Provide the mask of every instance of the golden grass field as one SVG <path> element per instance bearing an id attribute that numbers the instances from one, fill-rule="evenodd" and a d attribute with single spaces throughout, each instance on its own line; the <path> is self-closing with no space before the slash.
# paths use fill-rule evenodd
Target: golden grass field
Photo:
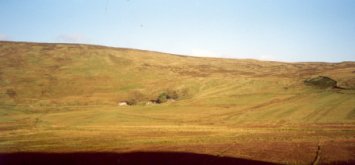
<path id="1" fill-rule="evenodd" d="M 327 63 L 289 63 L 243 59 L 202 58 L 176 55 L 148 51 L 88 45 L 70 44 L 51 44 L 8 42 L 0 42 L 0 153 L 34 152 L 57 153 L 82 152 L 114 152 L 121 153 L 141 151 L 150 152 L 180 152 L 205 154 L 223 157 L 231 157 L 285 164 L 313 164 L 317 156 L 318 146 L 321 151 L 318 155 L 320 164 L 355 163 L 355 62 Z M 337 81 L 340 88 L 332 89 L 322 89 L 304 85 L 303 80 L 316 76 L 327 76 Z M 156 99 L 159 94 L 169 90 L 175 90 L 180 97 L 174 102 L 160 104 L 144 105 L 147 101 Z M 139 104 L 131 106 L 117 106 L 118 102 L 136 98 Z"/>

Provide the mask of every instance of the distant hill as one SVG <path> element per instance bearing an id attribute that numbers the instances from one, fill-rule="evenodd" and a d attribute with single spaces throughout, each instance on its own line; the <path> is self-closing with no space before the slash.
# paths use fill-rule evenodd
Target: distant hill
<path id="1" fill-rule="evenodd" d="M 354 121 L 355 115 L 355 93 L 351 89 L 355 87 L 355 62 L 327 63 L 316 62 L 310 63 L 290 63 L 241 59 L 204 58 L 168 54 L 164 53 L 131 49 L 115 48 L 102 46 L 75 44 L 55 44 L 12 42 L 0 42 L 0 105 L 21 105 L 33 110 L 43 107 L 64 106 L 116 105 L 121 101 L 135 99 L 140 103 L 155 99 L 162 93 L 168 91 L 176 91 L 180 98 L 173 105 L 185 105 L 207 107 L 236 108 L 236 113 L 225 114 L 229 118 L 239 122 L 254 120 L 261 121 L 271 121 L 275 119 L 279 121 L 341 122 Z M 327 76 L 337 81 L 339 86 L 346 89 L 315 89 L 303 84 L 303 80 L 316 76 Z M 234 118 L 242 110 L 249 118 L 244 118 L 242 114 Z"/>

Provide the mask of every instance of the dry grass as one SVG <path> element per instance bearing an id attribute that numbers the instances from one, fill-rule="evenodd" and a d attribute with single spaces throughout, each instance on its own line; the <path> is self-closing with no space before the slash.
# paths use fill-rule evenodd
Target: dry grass
<path id="1" fill-rule="evenodd" d="M 293 164 L 310 164 L 314 159 L 319 144 L 322 148 L 320 163 L 354 160 L 355 148 L 355 90 L 350 90 L 353 86 L 355 63 L 351 62 L 337 63 L 287 63 L 250 60 L 240 60 L 179 56 L 155 52 L 84 45 L 0 42 L 0 152 L 34 151 L 55 152 L 96 151 L 120 152 L 135 151 L 177 151 L 201 153 Z M 159 105 L 118 107 L 117 102 L 137 97 L 142 101 L 154 99 L 161 93 L 168 90 L 175 90 L 185 94 L 178 101 Z M 315 89 L 303 85 L 303 79 L 318 75 L 328 76 L 338 81 L 341 86 L 350 89 Z M 15 91 L 16 95 L 9 95 L 7 91 Z"/>

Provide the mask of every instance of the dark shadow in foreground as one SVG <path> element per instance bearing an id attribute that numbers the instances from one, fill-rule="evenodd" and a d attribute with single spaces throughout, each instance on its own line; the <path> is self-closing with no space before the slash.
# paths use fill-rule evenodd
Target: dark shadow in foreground
<path id="1" fill-rule="evenodd" d="M 187 153 L 177 152 L 139 152 L 123 153 L 119 153 L 97 152 L 99 153 L 91 152 L 67 153 L 43 153 L 26 152 L 22 153 L 0 153 L 0 165 L 17 164 L 28 164 L 59 165 L 82 164 L 88 165 L 99 164 L 105 165 L 109 164 L 126 165 L 132 164 L 133 165 L 140 164 L 145 165 L 149 164 L 160 165 L 198 165 L 203 164 L 208 165 L 243 164 L 272 164 L 272 163 L 243 159 L 229 157 L 225 157 L 215 156 L 203 154 Z"/>

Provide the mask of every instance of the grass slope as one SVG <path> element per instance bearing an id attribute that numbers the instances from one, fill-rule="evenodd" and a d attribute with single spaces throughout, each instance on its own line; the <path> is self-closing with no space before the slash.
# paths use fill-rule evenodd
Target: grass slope
<path id="1" fill-rule="evenodd" d="M 81 151 L 170 151 L 192 152 L 237 157 L 281 163 L 311 163 L 319 144 L 322 150 L 321 162 L 347 161 L 352 160 L 355 153 L 355 90 L 355 62 L 329 63 L 284 63 L 267 61 L 188 57 L 148 51 L 88 45 L 23 43 L 19 42 L 0 42 L 0 137 L 0 152 L 29 151 L 53 151 L 58 152 Z M 177 101 L 158 105 L 140 105 L 125 107 L 116 106 L 118 102 L 134 98 L 143 102 L 157 98 L 159 94 L 168 90 L 176 90 L 181 97 Z M 316 89 L 303 84 L 304 80 L 318 75 L 327 76 L 338 81 L 338 85 L 347 89 Z"/>

